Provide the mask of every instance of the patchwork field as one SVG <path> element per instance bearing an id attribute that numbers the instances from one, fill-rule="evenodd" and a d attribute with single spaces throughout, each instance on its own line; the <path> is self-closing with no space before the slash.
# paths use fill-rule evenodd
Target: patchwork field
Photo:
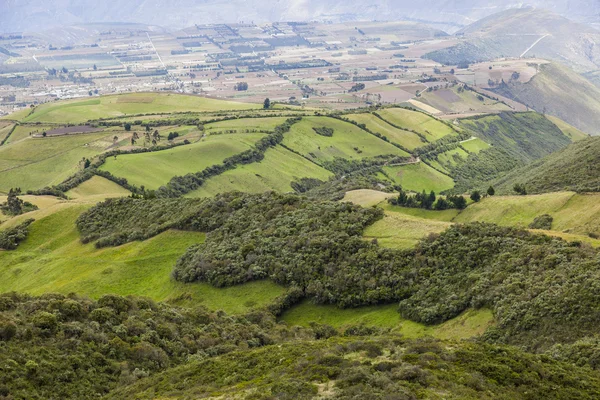
<path id="1" fill-rule="evenodd" d="M 260 193 L 265 191 L 274 190 L 281 192 L 292 192 L 291 182 L 303 178 L 315 178 L 325 181 L 334 174 L 280 146 L 266 150 L 264 159 L 259 162 L 238 166 L 233 170 L 227 171 L 220 175 L 209 179 L 198 189 L 190 193 L 185 197 L 208 197 L 231 191 L 242 191 L 252 193 Z"/>
<path id="2" fill-rule="evenodd" d="M 383 155 L 409 156 L 408 154 L 392 145 L 347 122 L 325 117 L 305 117 L 302 121 L 294 125 L 290 131 L 285 136 L 282 144 L 303 155 L 319 162 L 330 161 L 337 157 L 349 159 L 359 159 Z M 334 129 L 333 137 L 328 137 L 317 134 L 313 128 L 319 129 L 324 127 Z"/>
<path id="3" fill-rule="evenodd" d="M 490 113 L 505 111 L 511 111 L 512 109 L 506 105 L 498 101 L 490 99 L 486 97 L 482 97 L 483 100 L 477 97 L 477 93 L 469 90 L 460 91 L 456 88 L 441 89 L 430 92 L 425 91 L 418 100 L 445 113 L 471 113 L 475 112 Z"/>
<path id="4" fill-rule="evenodd" d="M 490 145 L 479 138 L 474 137 L 465 141 L 461 142 L 461 146 L 471 153 L 478 153 L 483 150 L 487 149 L 491 147 Z"/>
<path id="5" fill-rule="evenodd" d="M 146 296 L 157 301 L 168 301 L 183 305 L 204 305 L 212 309 L 221 309 L 229 313 L 241 313 L 269 302 L 275 297 L 282 294 L 284 289 L 270 282 L 255 282 L 224 289 L 217 289 L 207 284 L 183 284 L 170 279 L 171 270 L 176 261 L 190 245 L 204 241 L 204 234 L 193 232 L 169 231 L 143 242 L 135 242 L 114 248 L 96 249 L 93 244 L 82 245 L 74 223 L 79 214 L 89 206 L 69 204 L 67 206 L 40 219 L 32 224 L 29 237 L 14 251 L 0 251 L 0 292 L 17 291 L 35 294 L 54 292 L 67 294 L 73 292 L 95 298 L 108 293 Z"/>
<path id="6" fill-rule="evenodd" d="M 360 124 L 365 124 L 370 131 L 381 134 L 387 137 L 391 142 L 399 144 L 410 150 L 412 150 L 425 144 L 418 135 L 409 131 L 398 129 L 372 114 L 368 113 L 358 114 L 347 115 L 346 117 Z"/>
<path id="7" fill-rule="evenodd" d="M 424 113 L 409 110 L 402 108 L 388 108 L 377 112 L 384 119 L 394 125 L 402 127 L 409 130 L 413 130 L 423 135 L 430 141 L 434 141 L 448 135 L 455 134 L 454 130 L 444 123 Z"/>
<path id="8" fill-rule="evenodd" d="M 164 113 L 195 111 L 240 110 L 257 109 L 261 106 L 257 104 L 231 102 L 195 96 L 160 93 L 132 93 L 119 95 L 98 97 L 90 99 L 67 101 L 56 103 L 47 103 L 37 107 L 32 114 L 23 119 L 24 122 L 37 122 L 78 123 L 101 118 L 117 117 L 127 115 L 145 113 Z"/>
<path id="9" fill-rule="evenodd" d="M 24 190 L 41 188 L 48 185 L 57 184 L 73 174 L 80 168 L 79 164 L 82 158 L 92 158 L 106 149 L 112 142 L 106 133 L 91 134 L 39 139 L 29 139 L 0 147 L 0 192 L 8 192 L 9 188 L 19 187 Z"/>
<path id="10" fill-rule="evenodd" d="M 209 136 L 205 137 L 199 142 L 166 150 L 148 153 L 119 155 L 115 158 L 109 158 L 100 169 L 105 170 L 116 176 L 126 178 L 128 182 L 137 186 L 143 185 L 149 189 L 156 189 L 165 184 L 173 177 L 201 171 L 210 166 L 221 163 L 224 159 L 247 150 L 261 138 L 264 134 L 257 133 L 241 134 L 228 134 Z"/>
<path id="11" fill-rule="evenodd" d="M 363 207 L 370 207 L 378 204 L 393 196 L 397 196 L 397 194 L 391 193 L 387 193 L 374 190 L 362 189 L 360 190 L 355 190 L 347 192 L 344 197 L 342 201 L 347 202 L 351 202 L 359 205 Z"/>
<path id="12" fill-rule="evenodd" d="M 383 169 L 387 176 L 397 184 L 402 186 L 406 190 L 420 192 L 424 190 L 428 192 L 432 190 L 438 193 L 450 189 L 454 186 L 454 182 L 452 178 L 439 172 L 422 162 L 420 163 L 402 166 L 384 167 Z"/>

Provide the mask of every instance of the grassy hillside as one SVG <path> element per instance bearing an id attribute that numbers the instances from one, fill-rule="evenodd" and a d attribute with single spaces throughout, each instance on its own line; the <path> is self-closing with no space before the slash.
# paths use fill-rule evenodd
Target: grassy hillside
<path id="1" fill-rule="evenodd" d="M 35 189 L 50 185 L 59 183 L 76 172 L 81 168 L 79 164 L 82 158 L 92 158 L 102 152 L 112 144 L 112 135 L 104 133 L 57 137 L 53 138 L 28 139 L 0 147 L 0 192 L 5 192 L 14 187 L 20 187 L 24 190 Z"/>
<path id="2" fill-rule="evenodd" d="M 546 117 L 547 118 L 563 131 L 564 134 L 570 138 L 572 142 L 575 142 L 589 137 L 590 135 L 561 120 L 560 118 L 547 114 Z"/>
<path id="3" fill-rule="evenodd" d="M 454 182 L 452 178 L 439 172 L 422 162 L 416 164 L 400 166 L 389 166 L 383 167 L 384 173 L 395 183 L 401 186 L 406 190 L 421 192 L 422 190 L 439 192 L 450 189 L 454 186 Z"/>
<path id="4" fill-rule="evenodd" d="M 208 136 L 196 143 L 158 152 L 121 155 L 114 158 L 108 158 L 105 164 L 99 169 L 107 171 L 116 176 L 126 178 L 128 182 L 137 186 L 143 185 L 147 188 L 154 189 L 166 184 L 174 176 L 179 176 L 201 171 L 210 166 L 222 163 L 224 159 L 248 150 L 264 135 L 259 133 L 242 133 L 238 134 L 228 134 Z"/>
<path id="5" fill-rule="evenodd" d="M 600 192 L 600 138 L 594 137 L 579 141 L 530 165 L 516 170 L 500 178 L 493 183 L 500 193 L 511 193 L 515 184 L 525 184 L 528 193 L 538 193 L 562 191 L 568 190 L 582 192 Z"/>
<path id="6" fill-rule="evenodd" d="M 204 240 L 204 234 L 195 232 L 168 231 L 147 241 L 130 243 L 116 248 L 96 249 L 93 244 L 82 245 L 75 224 L 76 218 L 90 206 L 68 204 L 31 224 L 29 237 L 14 251 L 0 253 L 0 293 L 12 291 L 40 294 L 51 292 L 67 294 L 73 292 L 96 298 L 108 293 L 123 295 L 142 295 L 157 301 L 170 301 L 180 304 L 202 304 L 212 309 L 222 309 L 232 313 L 240 313 L 270 301 L 283 292 L 282 288 L 270 282 L 259 282 L 228 289 L 216 289 L 206 284 L 195 284 L 189 285 L 176 282 L 169 277 L 176 261 L 188 247 Z"/>
<path id="7" fill-rule="evenodd" d="M 98 176 L 94 176 L 66 193 L 67 197 L 79 200 L 94 201 L 92 200 L 102 201 L 107 198 L 128 196 L 132 193 L 115 183 L 105 178 Z"/>
<path id="8" fill-rule="evenodd" d="M 385 120 L 396 126 L 399 126 L 405 129 L 415 131 L 421 134 L 430 142 L 440 139 L 445 136 L 455 134 L 454 130 L 444 123 L 422 112 L 413 111 L 402 108 L 389 108 L 378 111 L 377 113 Z"/>
<path id="9" fill-rule="evenodd" d="M 555 125 L 541 114 L 530 113 L 508 113 L 461 119 L 460 124 L 464 132 L 480 139 L 484 142 L 492 146 L 487 149 L 480 149 L 464 157 L 462 161 L 446 157 L 445 163 L 439 162 L 436 156 L 436 161 L 445 168 L 456 181 L 456 191 L 463 192 L 475 187 L 482 186 L 488 181 L 503 175 L 514 169 L 528 164 L 563 148 L 571 143 L 571 138 L 566 135 Z M 462 147 L 466 149 L 471 145 L 466 141 Z"/>
<path id="10" fill-rule="evenodd" d="M 430 91 L 424 91 L 419 98 L 420 101 L 435 108 L 445 113 L 474 113 L 478 112 L 485 113 L 491 113 L 505 111 L 511 111 L 511 108 L 505 104 L 495 100 L 489 99 L 484 97 L 483 100 L 478 99 L 476 91 L 466 90 L 459 91 L 457 86 L 449 88 Z"/>
<path id="11" fill-rule="evenodd" d="M 317 162 L 330 161 L 337 157 L 348 159 L 359 159 L 372 157 L 380 155 L 389 155 L 408 156 L 407 153 L 355 126 L 349 123 L 328 117 L 305 117 L 302 121 L 294 125 L 289 133 L 286 133 L 282 144 L 287 147 Z M 333 129 L 333 136 L 328 137 L 317 134 L 313 128 L 319 129 L 324 127 Z"/>
<path id="12" fill-rule="evenodd" d="M 546 113 L 557 117 L 564 121 L 589 134 L 600 135 L 600 88 L 594 85 L 586 79 L 566 67 L 555 64 L 545 64 L 540 67 L 540 72 L 527 83 L 510 82 L 495 89 L 495 92 L 527 105 L 537 111 Z"/>
<path id="13" fill-rule="evenodd" d="M 291 182 L 304 178 L 314 178 L 325 181 L 334 174 L 296 154 L 280 146 L 277 146 L 266 151 L 264 159 L 258 162 L 238 166 L 206 181 L 200 188 L 190 193 L 185 197 L 210 197 L 220 193 L 232 191 L 241 191 L 251 193 L 261 193 L 265 191 L 274 190 L 281 192 L 292 192 Z"/>
<path id="14" fill-rule="evenodd" d="M 39 122 L 78 123 L 101 118 L 106 118 L 145 113 L 166 113 L 192 111 L 244 110 L 260 108 L 257 104 L 231 102 L 195 96 L 166 93 L 132 93 L 107 96 L 44 104 L 35 108 L 34 112 L 21 120 L 25 122 Z"/>
<path id="15" fill-rule="evenodd" d="M 262 131 L 273 131 L 276 126 L 283 124 L 287 119 L 279 116 L 274 118 L 243 118 L 218 122 L 207 124 L 204 127 L 205 132 L 208 133 L 234 131 L 241 133 L 243 133 L 249 130 L 251 131 L 255 130 Z"/>
<path id="16" fill-rule="evenodd" d="M 415 133 L 405 130 L 395 128 L 381 119 L 370 113 L 365 113 L 361 114 L 353 114 L 344 116 L 360 124 L 364 124 L 370 131 L 381 134 L 389 139 L 393 143 L 399 144 L 410 150 L 423 146 L 425 144 L 421 138 Z"/>

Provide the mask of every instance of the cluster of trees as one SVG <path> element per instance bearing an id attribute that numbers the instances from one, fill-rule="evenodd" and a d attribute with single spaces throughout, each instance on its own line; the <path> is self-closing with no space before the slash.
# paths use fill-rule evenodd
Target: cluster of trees
<path id="1" fill-rule="evenodd" d="M 6 202 L 0 204 L 0 209 L 5 215 L 14 216 L 23 214 L 27 212 L 33 211 L 38 209 L 37 206 L 29 202 L 24 201 L 17 196 L 21 195 L 21 188 L 11 188 L 9 191 Z"/>
<path id="2" fill-rule="evenodd" d="M 517 183 L 513 187 L 514 192 L 520 195 L 527 195 L 527 190 L 525 185 Z"/>
<path id="3" fill-rule="evenodd" d="M 238 82 L 234 87 L 235 90 L 238 91 L 247 91 L 248 89 L 248 83 L 246 82 Z"/>
<path id="4" fill-rule="evenodd" d="M 329 127 L 313 127 L 313 130 L 319 135 L 327 137 L 332 137 L 334 133 L 334 129 Z"/>
<path id="5" fill-rule="evenodd" d="M 563 362 L 558 362 L 548 356 L 537 356 L 513 347 L 487 345 L 475 342 L 458 342 L 450 344 L 432 338 L 418 339 L 407 339 L 362 328 L 359 337 L 348 335 L 352 329 L 346 330 L 345 337 L 332 337 L 328 340 L 299 341 L 203 360 L 144 379 L 133 385 L 121 388 L 114 392 L 114 398 L 150 399 L 154 397 L 195 398 L 200 393 L 226 393 L 229 398 L 247 398 L 261 400 L 321 399 L 324 387 L 330 399 L 409 400 L 421 398 L 435 398 L 441 392 L 447 398 L 458 398 L 464 400 L 477 400 L 483 398 L 522 400 L 537 398 L 560 400 L 580 399 L 591 400 L 599 396 L 600 380 L 594 371 Z M 313 329 L 318 329 L 326 337 L 337 332 L 315 324 Z"/>
<path id="6" fill-rule="evenodd" d="M 14 227 L 6 229 L 7 230 L 0 231 L 0 250 L 12 250 L 16 249 L 19 243 L 26 239 L 29 231 L 29 225 L 35 220 L 29 219 Z"/>
<path id="7" fill-rule="evenodd" d="M 467 201 L 463 196 L 457 195 L 442 196 L 436 197 L 434 190 L 427 194 L 424 189 L 423 192 L 412 195 L 404 190 L 400 189 L 398 197 L 394 197 L 387 200 L 391 205 L 413 208 L 421 208 L 431 210 L 444 210 L 453 208 L 461 210 L 467 207 Z"/>
<path id="8" fill-rule="evenodd" d="M 235 351 L 272 344 L 282 340 L 282 335 L 274 327 L 274 317 L 259 310 L 250 316 L 229 316 L 221 312 L 212 312 L 200 306 L 190 309 L 180 308 L 142 298 L 105 295 L 96 301 L 74 295 L 47 294 L 39 297 L 33 297 L 23 294 L 9 293 L 0 295 L 0 370 L 0 396 L 9 399 L 89 399 L 102 397 L 119 386 L 126 386 L 150 375 L 192 360 L 200 360 Z M 300 337 L 315 338 L 307 329 L 306 333 L 298 332 Z"/>
<path id="9" fill-rule="evenodd" d="M 357 92 L 362 90 L 365 89 L 365 84 L 363 83 L 356 83 L 358 84 L 354 84 L 349 91 L 350 92 Z"/>
<path id="10" fill-rule="evenodd" d="M 173 272 L 174 279 L 184 282 L 204 281 L 218 287 L 234 285 L 254 280 L 270 279 L 282 285 L 295 288 L 317 303 L 353 307 L 398 301 L 402 316 L 414 321 L 432 324 L 444 322 L 471 308 L 491 308 L 495 313 L 496 325 L 486 333 L 485 339 L 491 342 L 515 344 L 533 349 L 547 349 L 557 343 L 571 343 L 596 333 L 600 322 L 596 307 L 600 302 L 600 292 L 588 286 L 600 280 L 600 259 L 598 250 L 583 245 L 522 230 L 486 224 L 454 225 L 442 234 L 429 236 L 413 250 L 403 251 L 380 248 L 377 243 L 363 240 L 362 234 L 365 228 L 383 216 L 381 209 L 365 209 L 352 204 L 309 199 L 295 195 L 268 193 L 257 195 L 231 193 L 206 200 L 179 199 L 145 200 L 125 199 L 113 200 L 97 205 L 80 217 L 78 225 L 84 240 L 99 240 L 105 245 L 118 245 L 130 240 L 140 240 L 170 228 L 186 229 L 210 232 L 204 243 L 193 246 L 178 260 Z"/>

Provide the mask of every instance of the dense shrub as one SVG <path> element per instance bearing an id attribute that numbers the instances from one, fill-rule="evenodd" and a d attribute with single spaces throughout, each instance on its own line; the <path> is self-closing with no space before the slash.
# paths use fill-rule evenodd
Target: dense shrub
<path id="1" fill-rule="evenodd" d="M 9 228 L 3 231 L 0 231 L 0 249 L 7 250 L 12 250 L 16 249 L 19 243 L 26 239 L 29 231 L 29 225 L 35 220 L 29 219 L 22 223 L 12 228 Z"/>

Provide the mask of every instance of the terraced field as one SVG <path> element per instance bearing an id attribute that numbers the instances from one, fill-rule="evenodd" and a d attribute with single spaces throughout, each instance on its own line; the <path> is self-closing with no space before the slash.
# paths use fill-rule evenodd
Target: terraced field
<path id="1" fill-rule="evenodd" d="M 394 125 L 402 127 L 409 130 L 413 130 L 425 136 L 430 142 L 440 139 L 445 136 L 455 134 L 454 130 L 444 123 L 424 113 L 401 108 L 388 108 L 377 112 L 382 118 Z"/>
<path id="2" fill-rule="evenodd" d="M 293 126 L 290 132 L 286 133 L 282 144 L 301 154 L 318 162 L 330 161 L 337 157 L 349 159 L 359 159 L 372 157 L 380 155 L 387 155 L 408 156 L 409 154 L 355 126 L 349 123 L 326 117 L 306 117 L 301 121 Z M 334 132 L 332 137 L 328 137 L 317 134 L 313 128 L 324 128 L 331 128 Z"/>
<path id="3" fill-rule="evenodd" d="M 173 177 L 201 171 L 210 166 L 221 163 L 225 159 L 249 149 L 264 135 L 259 133 L 228 134 L 209 136 L 205 137 L 199 142 L 166 150 L 148 153 L 119 155 L 115 158 L 109 158 L 101 168 L 116 176 L 126 178 L 128 182 L 137 186 L 143 185 L 150 189 L 156 189 L 165 184 Z"/>
<path id="4" fill-rule="evenodd" d="M 47 103 L 37 107 L 31 115 L 23 118 L 23 122 L 34 122 L 79 123 L 101 118 L 106 118 L 145 113 L 167 113 L 193 111 L 246 110 L 260 108 L 258 104 L 231 102 L 194 96 L 163 93 L 132 93 L 110 96 L 105 96 L 91 99 L 67 101 L 56 103 Z"/>
<path id="5" fill-rule="evenodd" d="M 303 178 L 315 178 L 325 181 L 331 177 L 332 173 L 296 154 L 280 146 L 266 150 L 264 159 L 259 162 L 243 165 L 239 165 L 236 169 L 227 171 L 220 175 L 209 179 L 198 189 L 190 193 L 185 197 L 208 197 L 231 191 L 242 191 L 252 193 L 260 193 L 265 191 L 274 190 L 281 192 L 292 192 L 291 182 Z"/>
<path id="6" fill-rule="evenodd" d="M 387 123 L 381 119 L 370 113 L 365 113 L 361 114 L 353 114 L 344 116 L 360 124 L 364 124 L 370 131 L 381 134 L 387 137 L 391 142 L 399 144 L 410 150 L 412 150 L 425 144 L 418 135 L 410 131 L 398 129 Z"/>

